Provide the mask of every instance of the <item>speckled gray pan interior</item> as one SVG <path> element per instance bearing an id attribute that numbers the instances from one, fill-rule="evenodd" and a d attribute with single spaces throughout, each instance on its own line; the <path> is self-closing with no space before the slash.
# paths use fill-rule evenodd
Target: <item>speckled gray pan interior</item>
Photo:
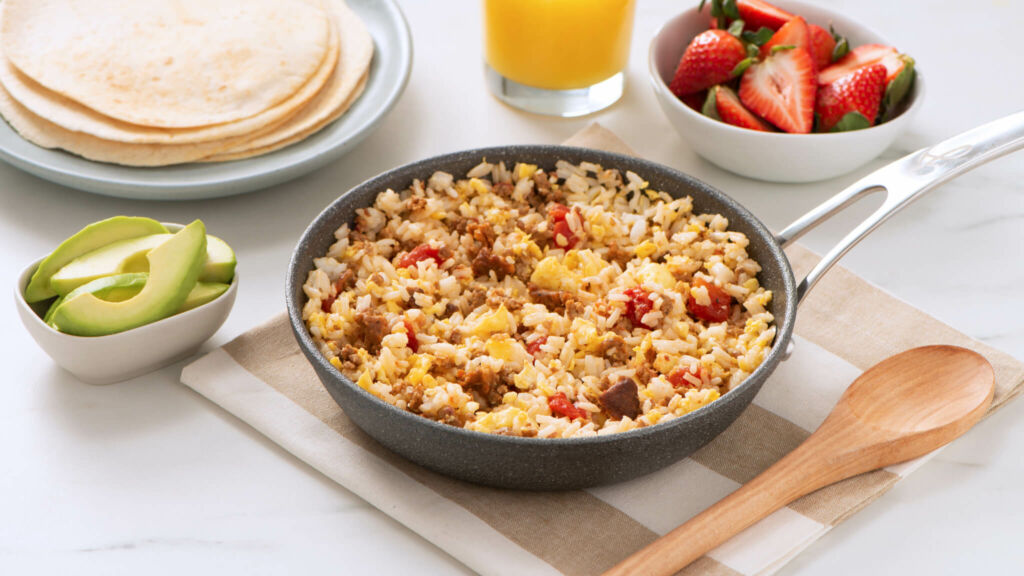
<path id="1" fill-rule="evenodd" d="M 791 338 L 796 309 L 795 284 L 789 262 L 767 228 L 751 213 L 727 195 L 694 178 L 662 165 L 618 154 L 563 146 L 506 146 L 456 152 L 405 165 L 371 179 L 345 193 L 318 216 L 301 237 L 290 262 L 286 288 L 287 306 L 295 338 L 328 392 L 358 426 L 389 449 L 429 469 L 470 482 L 502 487 L 535 490 L 573 489 L 623 481 L 658 470 L 693 453 L 727 428 L 745 409 L 782 358 Z M 453 427 L 399 409 L 360 389 L 321 356 L 300 316 L 305 298 L 302 287 L 316 257 L 323 255 L 334 241 L 333 232 L 343 223 L 353 223 L 356 209 L 372 204 L 377 194 L 388 188 L 403 190 L 416 178 L 426 179 L 437 169 L 460 177 L 484 158 L 491 162 L 529 162 L 551 170 L 560 158 L 575 164 L 587 160 L 609 168 L 635 171 L 655 188 L 676 197 L 691 195 L 695 212 L 719 213 L 729 218 L 730 228 L 745 233 L 751 241 L 747 252 L 761 264 L 760 283 L 775 293 L 770 308 L 779 326 L 775 342 L 764 362 L 745 382 L 716 401 L 682 417 L 624 433 L 589 438 L 547 439 L 492 435 Z"/>

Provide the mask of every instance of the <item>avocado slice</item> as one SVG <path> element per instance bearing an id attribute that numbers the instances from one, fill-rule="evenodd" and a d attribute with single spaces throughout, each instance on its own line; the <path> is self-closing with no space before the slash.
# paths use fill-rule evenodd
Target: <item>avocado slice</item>
<path id="1" fill-rule="evenodd" d="M 179 311 L 196 283 L 204 262 L 206 250 L 205 226 L 200 220 L 196 220 L 146 254 L 150 270 L 149 277 L 143 288 L 136 296 L 120 302 L 105 301 L 90 293 L 84 293 L 65 300 L 53 313 L 51 321 L 58 330 L 72 335 L 95 336 L 117 333 L 162 319 Z"/>
<path id="2" fill-rule="evenodd" d="M 71 261 L 54 273 L 50 279 L 50 287 L 61 295 L 66 296 L 76 289 L 97 279 L 117 274 L 131 272 L 148 272 L 148 262 L 146 255 L 152 250 L 172 237 L 168 232 L 138 237 L 114 242 L 82 255 Z"/>
<path id="3" fill-rule="evenodd" d="M 117 274 L 149 271 L 149 262 L 146 257 L 150 251 L 169 239 L 173 235 L 167 233 L 144 236 L 118 241 L 77 257 L 51 276 L 50 285 L 59 295 L 67 295 L 76 289 L 99 278 Z M 234 253 L 224 240 L 207 235 L 207 254 L 199 280 L 205 282 L 230 283 L 233 277 L 236 264 Z"/>
<path id="4" fill-rule="evenodd" d="M 30 303 L 41 301 L 57 295 L 56 291 L 50 287 L 51 276 L 75 258 L 116 241 L 155 234 L 167 233 L 167 229 L 160 223 L 149 218 L 116 216 L 87 226 L 63 242 L 48 256 L 40 263 L 25 290 L 24 297 Z"/>
<path id="5" fill-rule="evenodd" d="M 207 235 L 207 258 L 200 278 L 200 282 L 229 284 L 233 281 L 236 265 L 236 258 L 234 252 L 226 242 L 219 238 L 211 235 Z"/>
<path id="6" fill-rule="evenodd" d="M 91 293 L 103 300 L 113 302 L 120 302 L 136 296 L 144 287 L 149 275 L 145 272 L 118 274 L 96 279 L 75 289 L 66 296 L 60 297 L 51 305 L 43 319 L 45 323 L 50 324 L 54 313 L 58 307 L 67 300 L 84 293 Z M 184 312 L 211 302 L 228 290 L 231 285 L 220 283 L 197 282 L 196 286 L 190 292 L 178 313 Z"/>
<path id="7" fill-rule="evenodd" d="M 50 324 L 53 316 L 58 307 L 66 301 L 81 294 L 90 293 L 105 301 L 118 302 L 132 298 L 142 290 L 148 278 L 148 272 L 120 274 L 99 278 L 78 287 L 65 296 L 58 297 L 50 307 L 43 319 L 45 323 Z"/>
<path id="8" fill-rule="evenodd" d="M 231 285 L 227 284 L 214 282 L 198 282 L 194 288 L 189 293 L 179 312 L 184 312 L 198 307 L 208 303 L 216 299 L 228 290 Z"/>

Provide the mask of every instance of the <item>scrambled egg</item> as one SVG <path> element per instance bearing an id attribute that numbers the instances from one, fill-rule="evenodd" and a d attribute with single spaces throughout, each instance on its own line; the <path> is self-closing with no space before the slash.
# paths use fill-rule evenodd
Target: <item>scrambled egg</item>
<path id="1" fill-rule="evenodd" d="M 484 345 L 486 351 L 489 356 L 516 365 L 529 363 L 530 358 L 524 346 L 513 338 L 506 334 L 494 334 Z"/>
<path id="2" fill-rule="evenodd" d="M 636 271 L 636 275 L 640 283 L 645 283 L 649 282 L 660 286 L 667 290 L 673 290 L 676 285 L 676 280 L 669 270 L 667 266 L 657 263 L 647 263 L 642 266 Z"/>
<path id="3" fill-rule="evenodd" d="M 491 412 L 478 412 L 476 420 L 468 424 L 467 428 L 485 432 L 493 432 L 501 430 L 519 430 L 530 427 L 530 417 L 524 410 L 510 406 L 502 410 Z"/>
<path id="4" fill-rule="evenodd" d="M 516 177 L 519 181 L 527 178 L 531 178 L 538 169 L 537 165 L 521 163 L 518 163 L 516 167 L 517 172 Z"/>
<path id="5" fill-rule="evenodd" d="M 503 333 L 516 333 L 516 328 L 515 319 L 505 306 L 502 303 L 499 308 L 488 313 L 483 314 L 471 331 L 471 334 L 479 337 L 485 339 L 492 334 Z"/>
<path id="6" fill-rule="evenodd" d="M 530 278 L 530 281 L 541 288 L 551 290 L 575 290 L 578 286 L 575 280 L 570 274 L 569 270 L 555 256 L 550 256 L 540 260 Z"/>
<path id="7" fill-rule="evenodd" d="M 532 283 L 544 289 L 574 291 L 578 290 L 584 278 L 597 276 L 609 265 L 600 255 L 590 249 L 585 250 L 569 250 L 560 261 L 557 256 L 549 256 L 541 260 L 537 265 L 530 279 Z"/>
<path id="8" fill-rule="evenodd" d="M 422 384 L 424 388 L 429 388 L 437 385 L 436 380 L 428 373 L 432 365 L 430 358 L 425 355 L 417 355 L 414 363 L 406 378 L 409 383 L 413 385 L 418 385 Z"/>
<path id="9" fill-rule="evenodd" d="M 657 246 L 651 240 L 646 240 L 637 246 L 635 250 L 636 256 L 639 258 L 646 258 L 654 254 L 657 250 Z"/>

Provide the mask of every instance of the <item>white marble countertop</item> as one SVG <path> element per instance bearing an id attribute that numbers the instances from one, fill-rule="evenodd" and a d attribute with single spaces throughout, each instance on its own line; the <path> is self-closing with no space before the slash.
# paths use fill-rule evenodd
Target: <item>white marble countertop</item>
<path id="1" fill-rule="evenodd" d="M 83 384 L 55 366 L 21 328 L 8 292 L 0 313 L 4 375 L 0 403 L 0 574 L 223 573 L 469 573 L 457 562 L 177 382 L 182 363 L 125 383 L 98 387 Z M 243 278 L 234 312 L 206 349 L 225 342 L 283 309 L 284 268 L 303 227 L 329 202 L 351 186 L 386 169 L 433 154 L 482 145 L 559 142 L 594 119 L 604 123 L 645 156 L 689 172 L 728 192 L 777 229 L 871 169 L 812 185 L 772 185 L 735 177 L 697 158 L 661 116 L 646 80 L 646 44 L 660 22 L 689 5 L 689 1 L 640 0 L 626 95 L 618 105 L 589 119 L 558 120 L 516 112 L 488 96 L 482 79 L 478 2 L 402 2 L 415 37 L 415 63 L 411 82 L 396 109 L 377 130 L 347 157 L 305 178 L 255 194 L 206 202 L 152 203 L 111 199 L 61 188 L 0 164 L 0 271 L 9 291 L 19 269 L 86 223 L 124 212 L 179 222 L 198 217 L 237 249 Z M 785 574 L 918 573 L 922 574 L 1017 573 L 1024 564 L 1020 519 L 1024 516 L 1024 463 L 1017 454 L 1024 443 L 1024 401 L 1018 401 L 986 421 L 884 497 L 831 532 L 781 571 Z M 1024 359 L 1024 155 L 1018 154 L 979 168 L 905 210 L 850 253 L 843 264 L 887 290 L 970 335 Z M 1019 110 L 1024 77 L 1016 72 L 1019 50 L 1016 33 L 1024 26 L 1024 4 L 1007 0 L 953 3 L 832 0 L 827 3 L 876 28 L 916 58 L 929 81 L 929 98 L 907 134 L 875 166 L 950 135 Z M 848 212 L 804 240 L 813 249 L 825 250 L 870 209 L 864 205 Z"/>

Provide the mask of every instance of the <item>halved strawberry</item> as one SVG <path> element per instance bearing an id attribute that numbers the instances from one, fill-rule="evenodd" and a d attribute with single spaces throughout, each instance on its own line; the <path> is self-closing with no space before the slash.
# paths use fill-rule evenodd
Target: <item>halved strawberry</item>
<path id="1" fill-rule="evenodd" d="M 708 97 L 708 103 L 714 106 L 705 105 L 704 113 L 734 126 L 760 131 L 774 131 L 773 127 L 755 115 L 745 108 L 736 94 L 732 89 L 726 86 L 719 85 L 711 88 Z"/>
<path id="2" fill-rule="evenodd" d="M 809 133 L 813 125 L 816 86 L 813 60 L 809 53 L 801 47 L 779 51 L 747 69 L 741 80 L 739 95 L 741 101 L 749 110 L 786 132 L 795 133 Z"/>
<path id="3" fill-rule="evenodd" d="M 824 132 L 836 130 L 843 131 L 864 128 L 874 125 L 879 112 L 886 83 L 887 69 L 881 63 L 860 68 L 828 85 L 822 86 L 818 94 L 816 113 L 818 117 L 818 130 Z"/>
<path id="4" fill-rule="evenodd" d="M 702 91 L 696 93 L 685 95 L 679 98 L 682 102 L 691 108 L 699 112 L 704 104 L 707 94 Z"/>
<path id="5" fill-rule="evenodd" d="M 745 29 L 755 31 L 763 27 L 777 30 L 794 17 L 794 15 L 762 0 L 736 0 L 736 7 L 742 20 L 745 24 Z"/>
<path id="6" fill-rule="evenodd" d="M 778 46 L 791 46 L 804 49 L 811 55 L 815 54 L 811 33 L 807 22 L 801 16 L 797 16 L 786 23 L 773 34 L 770 40 L 761 47 L 760 52 L 761 57 L 764 58 L 770 55 L 772 48 Z"/>
<path id="7" fill-rule="evenodd" d="M 747 52 L 741 41 L 724 30 L 708 30 L 694 37 L 681 58 L 673 79 L 669 87 L 671 91 L 679 97 L 695 93 L 730 79 L 737 64 L 747 57 Z"/>
<path id="8" fill-rule="evenodd" d="M 853 49 L 845 56 L 820 72 L 818 79 L 819 85 L 827 85 L 858 69 L 876 64 L 883 64 L 887 70 L 886 83 L 894 79 L 904 68 L 905 62 L 901 55 L 895 48 L 878 44 L 866 44 Z"/>
<path id="9" fill-rule="evenodd" d="M 915 80 L 915 60 L 904 53 L 899 56 L 904 66 L 896 76 L 887 82 L 882 102 L 882 110 L 880 122 L 888 121 L 900 111 L 900 105 L 909 93 Z"/>
<path id="10" fill-rule="evenodd" d="M 822 27 L 814 24 L 808 24 L 811 37 L 811 43 L 813 47 L 812 55 L 818 70 L 822 70 L 832 64 L 832 56 L 836 45 L 836 41 L 830 32 Z"/>

